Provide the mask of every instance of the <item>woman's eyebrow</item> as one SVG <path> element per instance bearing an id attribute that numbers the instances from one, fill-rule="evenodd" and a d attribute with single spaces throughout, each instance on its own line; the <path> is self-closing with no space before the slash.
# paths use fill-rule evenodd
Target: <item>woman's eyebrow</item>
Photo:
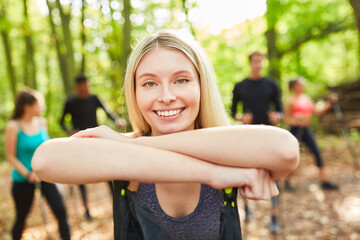
<path id="1" fill-rule="evenodd" d="M 171 75 L 173 75 L 188 74 L 193 75 L 191 71 L 185 70 L 180 70 L 175 72 Z"/>
<path id="2" fill-rule="evenodd" d="M 156 77 L 156 75 L 152 73 L 145 73 L 141 74 L 138 78 L 139 79 L 143 77 Z"/>

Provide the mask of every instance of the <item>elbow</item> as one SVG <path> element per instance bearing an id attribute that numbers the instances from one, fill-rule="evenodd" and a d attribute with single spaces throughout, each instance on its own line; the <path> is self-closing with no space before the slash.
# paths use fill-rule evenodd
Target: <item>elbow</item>
<path id="1" fill-rule="evenodd" d="M 282 166 L 284 167 L 284 171 L 288 172 L 289 173 L 293 171 L 298 167 L 300 159 L 300 153 L 298 140 L 289 132 L 285 130 L 284 131 L 284 140 L 283 147 L 282 147 L 280 159 L 282 160 Z"/>
<path id="2" fill-rule="evenodd" d="M 50 150 L 49 149 L 49 144 L 51 147 L 51 141 L 53 140 L 48 140 L 40 145 L 36 150 L 32 159 L 32 169 L 35 173 L 40 179 L 45 180 L 46 178 L 46 173 L 48 173 L 50 169 L 51 163 L 50 164 L 51 158 L 49 154 Z"/>

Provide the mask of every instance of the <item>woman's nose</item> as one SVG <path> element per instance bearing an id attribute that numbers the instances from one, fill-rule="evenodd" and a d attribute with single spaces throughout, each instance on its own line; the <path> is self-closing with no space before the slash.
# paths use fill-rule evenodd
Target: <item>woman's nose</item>
<path id="1" fill-rule="evenodd" d="M 169 89 L 164 89 L 161 94 L 158 98 L 159 103 L 160 102 L 164 102 L 162 103 L 167 104 L 171 103 L 171 102 L 176 100 L 176 96 L 174 94 L 173 95 Z"/>

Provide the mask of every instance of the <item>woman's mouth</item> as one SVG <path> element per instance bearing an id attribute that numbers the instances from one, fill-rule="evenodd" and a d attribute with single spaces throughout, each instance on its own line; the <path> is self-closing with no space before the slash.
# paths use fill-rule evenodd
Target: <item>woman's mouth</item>
<path id="1" fill-rule="evenodd" d="M 155 112 L 158 116 L 165 117 L 169 117 L 174 116 L 179 114 L 185 110 L 185 108 L 180 108 L 182 109 L 165 110 L 161 111 L 155 111 Z"/>

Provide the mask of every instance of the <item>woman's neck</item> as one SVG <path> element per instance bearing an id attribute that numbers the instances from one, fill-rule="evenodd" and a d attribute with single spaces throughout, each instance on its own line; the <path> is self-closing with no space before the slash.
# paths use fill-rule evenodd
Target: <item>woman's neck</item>
<path id="1" fill-rule="evenodd" d="M 32 115 L 28 114 L 25 114 L 18 120 L 25 123 L 29 123 L 34 122 L 32 121 L 36 118 Z"/>
<path id="2" fill-rule="evenodd" d="M 297 97 L 301 96 L 303 93 L 304 92 L 294 92 L 294 96 Z"/>

